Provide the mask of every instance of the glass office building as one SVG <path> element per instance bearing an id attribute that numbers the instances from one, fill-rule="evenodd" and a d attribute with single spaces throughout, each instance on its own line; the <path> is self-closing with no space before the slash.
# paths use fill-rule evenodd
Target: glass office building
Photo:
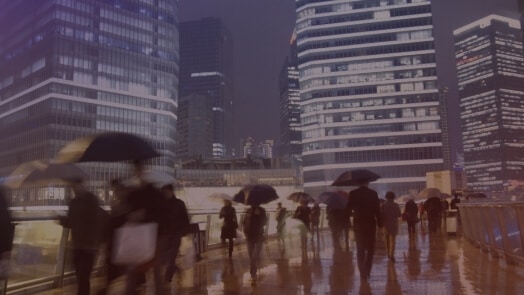
<path id="1" fill-rule="evenodd" d="M 524 63 L 521 26 L 520 20 L 496 15 L 491 15 L 455 30 L 455 46 L 460 102 L 460 109 L 467 185 L 469 189 L 487 194 L 502 195 L 523 184 L 524 178 Z"/>
<path id="2" fill-rule="evenodd" d="M 296 4 L 297 19 L 296 23 L 300 84 L 304 180 L 305 190 L 315 193 L 326 189 L 339 174 L 349 169 L 364 168 L 377 172 L 383 177 L 372 185 L 382 194 L 389 190 L 402 194 L 425 187 L 426 172 L 442 169 L 444 163 L 441 122 L 441 108 L 437 83 L 431 4 L 429 0 L 382 0 L 344 1 L 298 0 Z"/>
<path id="3" fill-rule="evenodd" d="M 207 159 L 216 159 L 225 158 L 232 155 L 232 147 L 234 147 L 233 104 L 233 41 L 222 21 L 216 18 L 206 18 L 199 20 L 184 22 L 180 24 L 180 95 L 187 104 L 192 104 L 191 95 L 205 96 L 210 101 L 212 108 L 212 144 L 202 147 L 190 148 L 202 142 L 190 142 L 190 137 L 180 138 L 180 144 L 177 144 L 177 160 L 185 161 L 200 157 Z M 191 132 L 188 128 L 192 124 L 180 121 L 178 131 L 182 136 Z M 203 110 L 199 116 L 189 118 L 193 120 L 201 120 L 200 126 L 202 126 L 209 120 L 206 116 L 210 113 Z M 202 105 L 199 101 L 194 103 Z"/>
<path id="4" fill-rule="evenodd" d="M 18 165 L 29 160 L 51 160 L 60 148 L 70 141 L 80 137 L 103 131 L 118 131 L 135 133 L 149 140 L 162 156 L 151 160 L 149 164 L 156 170 L 174 174 L 175 128 L 178 91 L 179 44 L 178 39 L 178 2 L 169 0 L 38 0 L 0 1 L 0 158 L 0 175 L 6 176 Z M 111 178 L 127 176 L 128 163 L 113 163 L 109 164 L 89 163 L 84 165 L 89 173 L 91 189 L 101 192 Z"/>

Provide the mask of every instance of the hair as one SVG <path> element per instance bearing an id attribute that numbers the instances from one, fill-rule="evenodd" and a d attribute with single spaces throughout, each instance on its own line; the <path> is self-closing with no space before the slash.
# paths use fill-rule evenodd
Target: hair
<path id="1" fill-rule="evenodd" d="M 391 191 L 388 191 L 385 196 L 386 199 L 391 200 L 395 199 L 396 197 L 395 193 Z"/>

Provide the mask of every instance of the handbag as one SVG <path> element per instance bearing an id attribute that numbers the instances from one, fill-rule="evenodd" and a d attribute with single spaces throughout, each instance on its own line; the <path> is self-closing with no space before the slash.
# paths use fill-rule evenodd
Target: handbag
<path id="1" fill-rule="evenodd" d="M 136 265 L 145 263 L 153 259 L 156 251 L 157 233 L 158 227 L 158 223 L 133 223 L 129 222 L 120 227 L 115 230 L 114 240 L 112 252 L 112 263 L 119 265 Z"/>

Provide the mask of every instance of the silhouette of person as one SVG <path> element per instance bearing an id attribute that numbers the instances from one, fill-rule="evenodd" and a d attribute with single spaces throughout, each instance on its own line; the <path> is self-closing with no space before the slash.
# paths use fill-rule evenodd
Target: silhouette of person
<path id="1" fill-rule="evenodd" d="M 232 204 L 231 200 L 224 200 L 224 205 L 221 209 L 219 214 L 219 218 L 225 220 L 221 229 L 221 239 L 223 244 L 225 244 L 225 241 L 228 240 L 228 258 L 231 259 L 234 245 L 234 240 L 237 236 L 237 232 L 238 224 L 236 216 L 236 211 Z"/>

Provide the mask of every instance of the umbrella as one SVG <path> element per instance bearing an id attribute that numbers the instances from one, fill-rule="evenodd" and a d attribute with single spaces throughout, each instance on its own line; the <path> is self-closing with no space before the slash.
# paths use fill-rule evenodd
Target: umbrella
<path id="1" fill-rule="evenodd" d="M 424 199 L 425 198 L 427 199 L 432 197 L 436 197 L 440 198 L 441 194 L 440 190 L 436 188 L 425 188 L 419 193 L 419 197 Z"/>
<path id="2" fill-rule="evenodd" d="M 225 193 L 214 193 L 208 196 L 208 197 L 213 200 L 217 200 L 220 201 L 227 200 L 232 201 L 233 199 L 233 197 Z"/>
<path id="3" fill-rule="evenodd" d="M 335 186 L 355 186 L 359 185 L 363 182 L 371 182 L 375 181 L 381 177 L 377 174 L 367 169 L 357 169 L 355 170 L 350 170 L 343 173 L 339 175 L 335 181 L 330 185 Z"/>
<path id="4" fill-rule="evenodd" d="M 346 207 L 348 202 L 349 196 L 349 194 L 343 191 L 331 191 L 327 192 L 324 192 L 319 195 L 318 198 L 319 201 L 325 204 L 329 207 L 335 209 L 342 209 Z"/>
<path id="5" fill-rule="evenodd" d="M 49 164 L 41 161 L 32 161 L 20 165 L 11 173 L 7 180 L 6 185 L 11 188 L 17 188 L 29 184 L 66 183 L 72 181 L 77 181 L 88 177 L 87 175 L 82 169 L 76 165 L 71 163 L 58 164 L 54 163 Z"/>
<path id="6" fill-rule="evenodd" d="M 145 182 L 154 184 L 155 186 L 159 188 L 163 186 L 168 184 L 172 184 L 175 180 L 175 178 L 171 175 L 167 174 L 167 173 L 155 170 L 148 170 L 143 172 L 142 178 Z M 137 177 L 133 177 L 131 178 L 123 181 L 123 184 L 127 186 L 134 186 L 139 184 L 139 181 Z"/>
<path id="7" fill-rule="evenodd" d="M 132 160 L 143 160 L 160 156 L 160 155 L 145 139 L 133 134 L 118 132 L 107 132 L 81 138 L 75 140 L 67 144 L 59 151 L 54 161 L 58 163 L 85 162 L 95 161 L 106 162 Z"/>
<path id="8" fill-rule="evenodd" d="M 291 200 L 297 202 L 305 201 L 309 202 L 313 202 L 314 200 L 311 195 L 308 194 L 304 192 L 294 192 L 287 197 L 288 200 Z"/>
<path id="9" fill-rule="evenodd" d="M 268 203 L 275 200 L 279 198 L 275 190 L 272 186 L 263 184 L 256 185 L 250 185 L 246 186 L 241 190 L 233 197 L 233 201 L 249 205 L 258 205 Z"/>

